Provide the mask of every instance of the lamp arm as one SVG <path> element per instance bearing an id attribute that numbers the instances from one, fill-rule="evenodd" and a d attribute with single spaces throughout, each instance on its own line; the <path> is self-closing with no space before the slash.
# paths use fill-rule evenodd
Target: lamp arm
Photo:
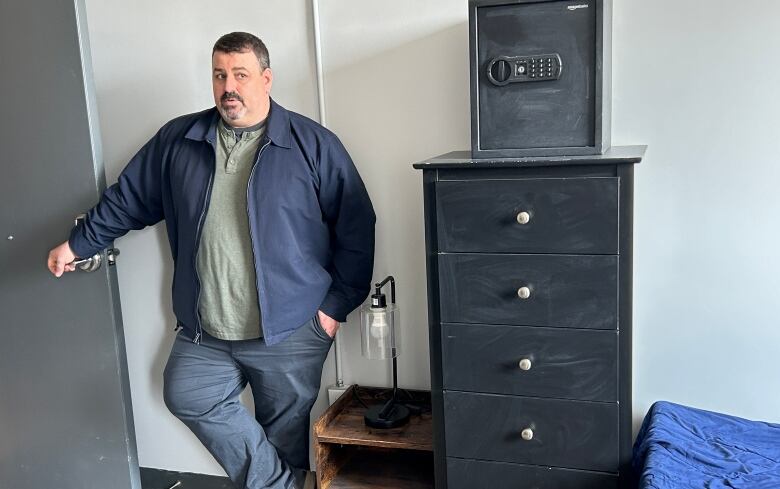
<path id="1" fill-rule="evenodd" d="M 376 291 L 378 294 L 380 290 L 387 282 L 391 282 L 391 303 L 396 304 L 395 291 L 395 281 L 393 275 L 387 277 L 382 281 L 375 284 Z"/>

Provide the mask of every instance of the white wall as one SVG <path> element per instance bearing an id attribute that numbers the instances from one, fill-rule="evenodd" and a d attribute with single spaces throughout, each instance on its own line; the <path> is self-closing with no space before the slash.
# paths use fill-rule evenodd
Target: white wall
<path id="1" fill-rule="evenodd" d="M 772 160 L 780 102 L 775 92 L 780 73 L 773 63 L 780 39 L 773 29 L 780 5 L 760 0 L 700 2 L 691 0 L 615 1 L 613 144 L 649 144 L 647 159 L 636 170 L 634 390 L 635 417 L 638 423 L 653 400 L 665 399 L 754 418 L 780 422 L 780 395 L 773 391 L 780 333 L 773 320 L 773 298 L 778 292 L 780 263 L 774 248 L 779 237 L 773 226 L 780 204 L 773 191 L 780 170 Z M 406 387 L 428 388 L 429 381 L 421 174 L 411 167 L 412 162 L 469 145 L 468 46 L 466 0 L 320 0 L 329 126 L 341 137 L 364 178 L 378 214 L 375 279 L 395 275 L 405 328 L 398 380 Z M 165 120 L 210 106 L 209 64 L 211 43 L 221 34 L 235 29 L 255 32 L 267 42 L 276 76 L 273 96 L 291 110 L 317 116 L 308 0 L 241 1 L 221 6 L 208 2 L 86 0 L 108 181 L 112 183 L 129 157 Z M 161 397 L 161 375 L 172 338 L 169 290 L 172 269 L 163 229 L 159 226 L 120 239 L 119 271 L 140 462 L 144 466 L 211 473 L 222 473 L 190 433 L 164 409 Z M 345 381 L 386 386 L 391 378 L 386 364 L 361 358 L 355 314 L 342 329 Z M 334 381 L 331 359 L 323 374 L 323 385 Z M 324 408 L 322 399 L 313 414 Z"/>
<path id="2" fill-rule="evenodd" d="M 780 422 L 780 391 L 776 390 L 780 339 L 776 309 L 780 287 L 780 257 L 777 252 L 780 204 L 776 187 L 780 173 L 775 154 L 780 132 L 780 98 L 777 94 L 780 71 L 775 62 L 780 48 L 780 35 L 776 29 L 780 3 L 754 0 L 740 2 L 659 0 L 648 2 L 616 2 L 613 139 L 617 144 L 648 143 L 648 158 L 636 169 L 634 392 L 634 410 L 641 416 L 655 399 L 666 399 L 767 421 Z"/>

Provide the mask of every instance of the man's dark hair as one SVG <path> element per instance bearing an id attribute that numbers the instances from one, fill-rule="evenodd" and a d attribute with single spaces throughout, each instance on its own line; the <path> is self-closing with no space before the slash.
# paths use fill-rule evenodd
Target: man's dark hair
<path id="1" fill-rule="evenodd" d="M 258 59 L 260 64 L 261 72 L 270 66 L 269 54 L 266 46 L 262 40 L 252 34 L 244 32 L 233 32 L 220 37 L 215 43 L 212 51 L 212 55 L 217 51 L 226 53 L 241 52 L 252 50 Z"/>

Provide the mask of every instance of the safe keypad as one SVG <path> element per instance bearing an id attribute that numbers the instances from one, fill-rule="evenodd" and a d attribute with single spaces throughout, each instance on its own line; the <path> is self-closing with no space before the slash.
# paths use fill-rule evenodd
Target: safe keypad
<path id="1" fill-rule="evenodd" d="M 549 54 L 547 55 L 507 57 L 497 57 L 489 64 L 488 71 L 488 77 L 494 85 L 503 86 L 509 83 L 556 80 L 560 78 L 562 70 L 562 63 L 559 54 Z M 512 67 L 511 72 L 507 69 L 510 65 Z"/>

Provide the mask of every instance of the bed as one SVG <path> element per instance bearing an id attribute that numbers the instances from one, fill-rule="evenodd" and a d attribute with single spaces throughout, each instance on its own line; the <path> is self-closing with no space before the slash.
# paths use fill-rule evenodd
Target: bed
<path id="1" fill-rule="evenodd" d="M 720 488 L 780 489 L 780 424 L 752 421 L 729 415 L 711 412 L 660 400 L 652 406 L 644 420 L 634 446 L 633 463 L 639 482 L 639 489 Z"/>

